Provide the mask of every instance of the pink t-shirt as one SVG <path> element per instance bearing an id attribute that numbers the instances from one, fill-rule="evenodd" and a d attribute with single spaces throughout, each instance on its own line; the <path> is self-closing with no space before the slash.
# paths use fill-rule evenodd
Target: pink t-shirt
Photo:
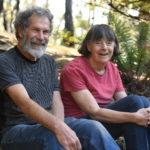
<path id="1" fill-rule="evenodd" d="M 70 93 L 71 92 L 79 91 L 84 89 L 88 89 L 92 94 L 101 108 L 108 104 L 112 102 L 113 96 L 115 92 L 124 91 L 124 89 L 120 76 L 119 72 L 116 66 L 116 65 L 109 61 L 106 65 L 106 70 L 104 74 L 103 75 L 99 75 L 91 66 L 87 58 L 82 56 L 80 56 L 75 58 L 75 59 L 71 61 L 63 68 L 61 73 L 60 80 L 61 94 L 64 105 L 65 111 L 65 116 L 70 116 L 78 118 L 85 115 L 85 114 L 78 106 L 75 102 Z"/>

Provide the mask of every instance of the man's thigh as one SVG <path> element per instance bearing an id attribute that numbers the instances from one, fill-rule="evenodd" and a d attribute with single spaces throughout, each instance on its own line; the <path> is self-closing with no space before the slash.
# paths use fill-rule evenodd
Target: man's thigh
<path id="1" fill-rule="evenodd" d="M 39 124 L 32 125 L 28 125 L 20 124 L 22 125 L 17 125 L 11 128 L 11 129 L 7 131 L 7 133 L 3 136 L 1 144 L 3 149 L 6 150 L 43 150 L 49 150 L 50 148 L 53 150 L 63 150 L 62 146 L 59 144 L 55 136 L 51 131 Z"/>

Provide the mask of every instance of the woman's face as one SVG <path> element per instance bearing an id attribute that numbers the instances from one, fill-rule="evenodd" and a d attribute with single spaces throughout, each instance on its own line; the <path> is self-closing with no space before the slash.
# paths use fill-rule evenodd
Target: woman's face
<path id="1" fill-rule="evenodd" d="M 115 43 L 114 41 L 110 41 L 106 39 L 103 39 L 93 42 L 87 44 L 88 50 L 91 53 L 90 60 L 92 60 L 93 63 L 100 64 L 105 64 L 112 58 L 114 49 Z"/>

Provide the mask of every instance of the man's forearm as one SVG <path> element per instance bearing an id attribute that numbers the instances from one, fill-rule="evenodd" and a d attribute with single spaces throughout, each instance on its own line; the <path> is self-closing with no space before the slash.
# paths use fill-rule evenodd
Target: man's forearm
<path id="1" fill-rule="evenodd" d="M 60 94 L 57 90 L 56 92 L 54 92 L 53 96 L 53 100 L 52 107 L 51 111 L 50 111 L 53 115 L 62 120 L 64 120 L 64 109 Z"/>
<path id="2" fill-rule="evenodd" d="M 38 104 L 35 102 L 31 100 L 28 100 L 28 103 L 25 105 L 19 106 L 19 107 L 23 113 L 27 115 L 31 118 L 37 122 L 41 124 L 47 128 L 54 132 L 55 131 L 55 127 L 56 129 L 58 124 L 60 124 L 57 122 L 61 122 L 60 119 L 59 119 L 52 114 L 47 111 Z"/>

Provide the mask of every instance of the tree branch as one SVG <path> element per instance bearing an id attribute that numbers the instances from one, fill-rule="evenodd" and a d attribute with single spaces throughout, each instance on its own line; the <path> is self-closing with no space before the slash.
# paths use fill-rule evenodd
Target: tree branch
<path id="1" fill-rule="evenodd" d="M 134 18 L 132 19 L 140 20 L 140 18 L 138 17 L 133 16 L 125 13 L 121 11 L 111 3 L 107 4 L 117 12 L 127 17 Z"/>
<path id="2" fill-rule="evenodd" d="M 110 2 L 108 4 L 113 10 L 127 17 L 137 20 L 141 20 L 142 19 L 148 21 L 150 21 L 150 13 L 147 11 L 139 10 L 139 16 L 134 16 L 126 13 L 122 11 L 115 6 L 113 4 L 113 0 L 110 0 Z M 84 2 L 88 5 L 100 7 L 103 7 L 99 5 L 101 4 L 94 4 L 91 2 Z M 141 1 L 138 0 L 136 0 L 131 2 L 129 3 L 136 3 Z M 123 8 L 125 8 L 125 6 L 121 5 L 123 6 L 119 5 L 120 6 Z"/>

